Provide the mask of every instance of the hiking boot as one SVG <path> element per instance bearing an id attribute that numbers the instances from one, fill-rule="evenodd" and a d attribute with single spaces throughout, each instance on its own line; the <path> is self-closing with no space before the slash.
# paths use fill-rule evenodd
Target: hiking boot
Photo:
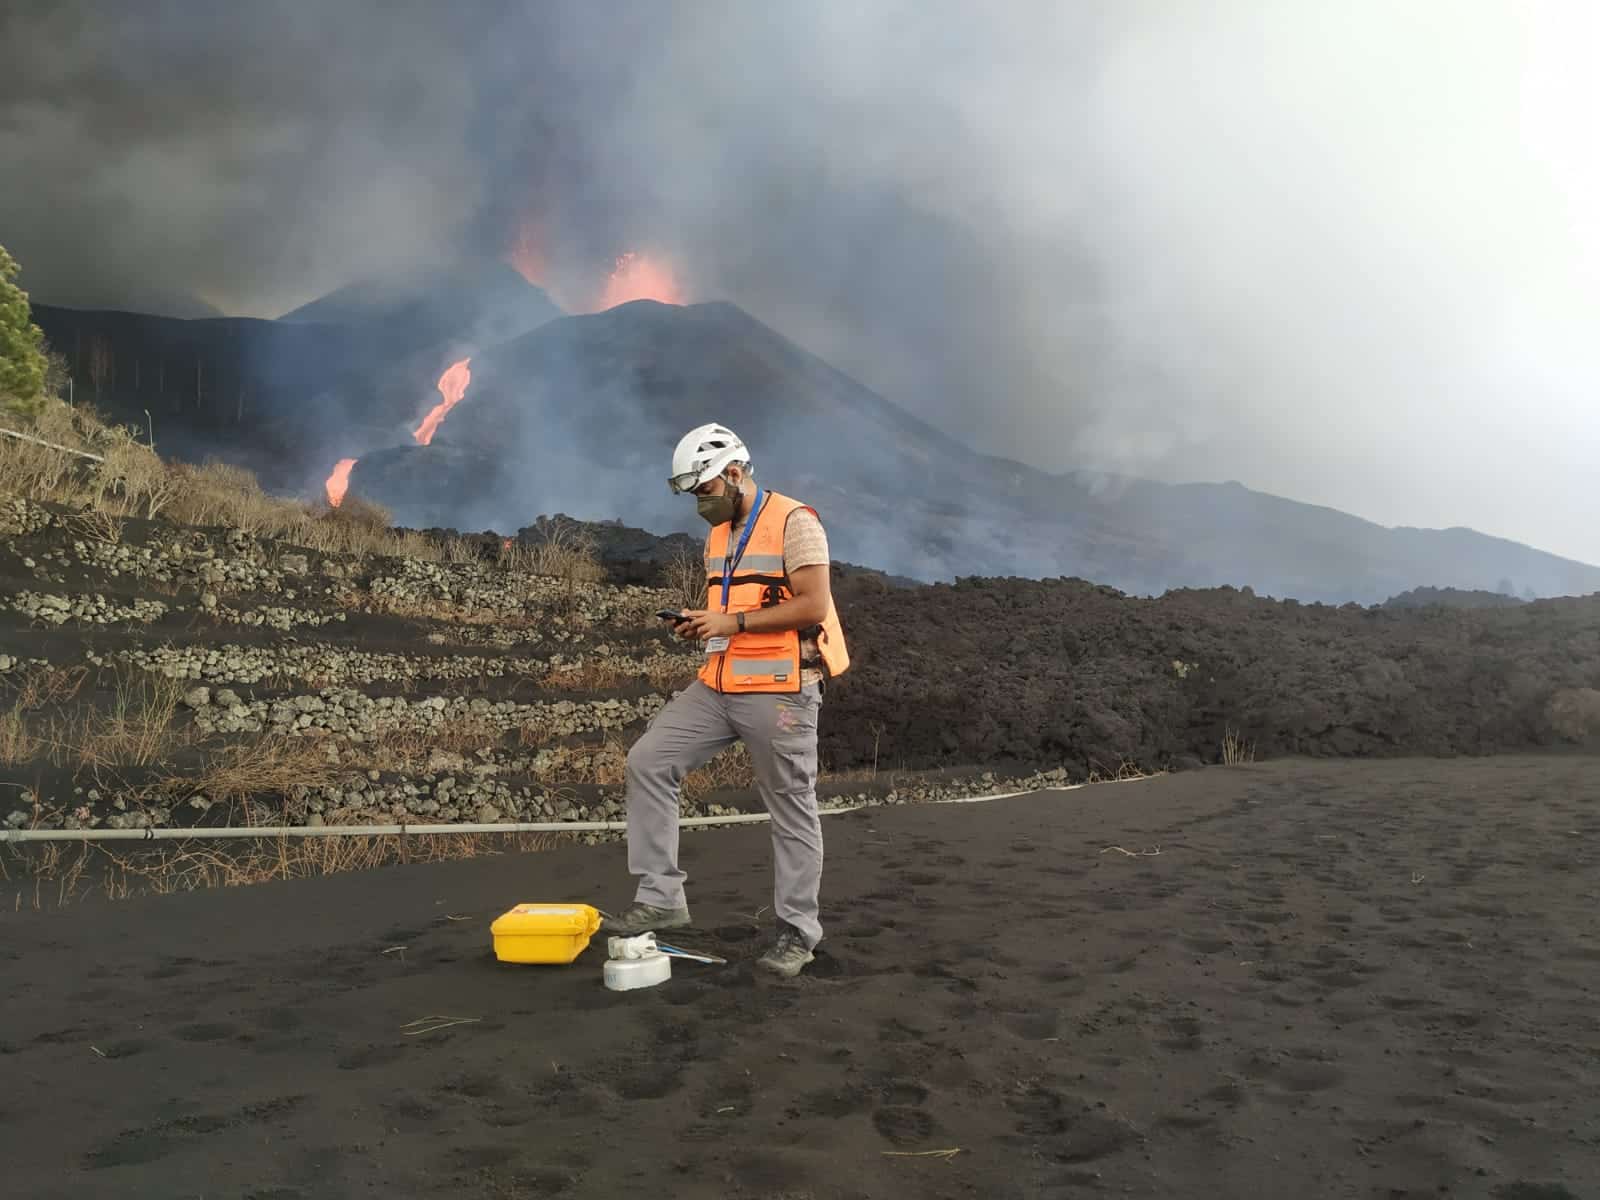
<path id="1" fill-rule="evenodd" d="M 600 928 L 605 933 L 623 936 L 632 936 L 644 933 L 689 926 L 692 922 L 688 907 L 662 908 L 636 902 L 618 916 L 604 918 Z"/>
<path id="2" fill-rule="evenodd" d="M 813 961 L 815 956 L 798 930 L 785 923 L 781 923 L 774 944 L 757 961 L 757 967 L 785 978 L 795 978 L 805 966 Z"/>

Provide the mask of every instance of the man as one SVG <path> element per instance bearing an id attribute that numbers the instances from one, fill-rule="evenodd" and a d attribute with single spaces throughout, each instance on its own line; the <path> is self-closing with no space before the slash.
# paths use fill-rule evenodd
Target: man
<path id="1" fill-rule="evenodd" d="M 679 637 L 704 643 L 705 658 L 697 680 L 663 709 L 628 754 L 626 776 L 629 871 L 640 879 L 634 905 L 605 923 L 606 932 L 630 935 L 685 926 L 691 921 L 679 861 L 679 788 L 685 775 L 740 739 L 749 751 L 761 796 L 771 818 L 777 935 L 757 966 L 791 979 L 812 961 L 822 934 L 817 905 L 824 850 L 816 801 L 817 723 L 824 681 L 845 671 L 850 663 L 831 595 L 827 538 L 814 509 L 756 485 L 745 443 L 724 426 L 709 423 L 686 434 L 675 449 L 669 484 L 675 493 L 695 495 L 698 512 L 712 527 L 706 544 L 707 608 L 683 611 L 674 627 Z"/>

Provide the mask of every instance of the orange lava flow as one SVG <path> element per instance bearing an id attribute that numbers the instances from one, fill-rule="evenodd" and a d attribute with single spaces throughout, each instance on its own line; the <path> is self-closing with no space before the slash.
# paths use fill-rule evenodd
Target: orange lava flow
<path id="1" fill-rule="evenodd" d="M 333 507 L 339 507 L 347 491 L 350 473 L 357 460 L 353 458 L 345 458 L 337 462 L 325 485 L 328 502 Z"/>
<path id="2" fill-rule="evenodd" d="M 633 300 L 648 299 L 679 306 L 685 302 L 682 290 L 665 266 L 645 255 L 630 251 L 618 257 L 604 287 L 600 303 L 602 311 Z"/>
<path id="3" fill-rule="evenodd" d="M 470 358 L 465 358 L 451 365 L 440 377 L 437 387 L 443 399 L 426 416 L 412 435 L 419 444 L 428 445 L 446 415 L 464 396 L 471 379 L 471 373 L 469 368 Z"/>

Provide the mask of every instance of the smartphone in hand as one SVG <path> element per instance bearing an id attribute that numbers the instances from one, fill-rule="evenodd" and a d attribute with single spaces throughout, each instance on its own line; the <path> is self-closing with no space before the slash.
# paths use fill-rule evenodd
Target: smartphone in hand
<path id="1" fill-rule="evenodd" d="M 656 616 L 661 619 L 676 624 L 682 623 L 686 619 L 683 613 L 675 610 L 665 609 L 656 610 Z"/>

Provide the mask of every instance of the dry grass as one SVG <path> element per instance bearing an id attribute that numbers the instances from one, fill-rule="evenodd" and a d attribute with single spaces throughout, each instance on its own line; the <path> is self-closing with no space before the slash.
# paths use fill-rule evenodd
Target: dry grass
<path id="1" fill-rule="evenodd" d="M 202 795 L 214 803 L 243 803 L 246 823 L 256 823 L 250 802 L 253 797 L 286 795 L 294 786 L 321 787 L 335 783 L 349 770 L 331 761 L 317 738 L 264 735 L 248 741 L 233 741 L 205 753 L 199 769 L 158 779 L 153 787 L 168 796 Z"/>
<path id="2" fill-rule="evenodd" d="M 873 733 L 873 756 L 870 777 L 873 781 L 877 778 L 882 735 L 886 732 L 886 726 L 880 721 L 874 720 L 869 723 L 868 729 Z"/>
<path id="3" fill-rule="evenodd" d="M 579 585 L 597 583 L 605 577 L 593 539 L 579 528 L 555 521 L 542 524 L 531 543 L 509 542 L 502 546 L 500 563 L 508 569 L 557 579 L 563 585 L 553 600 L 552 609 L 559 615 L 567 616 L 575 612 L 580 591 Z"/>
<path id="4" fill-rule="evenodd" d="M 508 569 L 560 579 L 569 583 L 594 583 L 603 579 L 604 571 L 599 561 L 596 544 L 585 532 L 576 527 L 553 521 L 544 524 L 530 543 L 512 542 L 501 547 L 500 564 Z"/>
<path id="5" fill-rule="evenodd" d="M 95 478 L 91 511 L 114 511 L 150 519 L 162 516 L 170 503 L 182 494 L 184 478 L 164 463 L 152 449 L 128 437 L 121 437 L 107 448 L 105 462 Z"/>
<path id="6" fill-rule="evenodd" d="M 14 693 L 14 704 L 22 710 L 32 712 L 69 703 L 77 696 L 90 673 L 87 667 L 61 667 L 48 666 L 29 669 L 18 676 L 9 677 L 0 682 L 0 688 Z"/>
<path id="7" fill-rule="evenodd" d="M 609 734 L 600 745 L 552 747 L 545 752 L 545 763 L 537 773 L 538 781 L 545 786 L 562 783 L 589 783 L 605 786 L 621 786 L 625 778 L 626 758 L 629 747 L 617 734 Z"/>
<path id="8" fill-rule="evenodd" d="M 403 532 L 373 526 L 359 517 L 346 516 L 349 500 L 338 508 L 310 508 L 299 528 L 284 535 L 287 539 L 307 548 L 331 555 L 353 555 L 359 557 L 401 557 L 433 561 L 439 560 L 442 553 L 439 545 L 416 531 Z"/>
<path id="9" fill-rule="evenodd" d="M 543 751 L 544 760 L 537 772 L 538 781 L 546 787 L 560 784 L 592 784 L 619 788 L 625 781 L 626 760 L 631 744 L 615 733 L 609 733 L 601 744 L 547 746 Z M 686 774 L 681 790 L 683 803 L 694 804 L 720 789 L 748 790 L 755 786 L 753 766 L 744 744 L 736 743 L 704 766 Z"/>
<path id="10" fill-rule="evenodd" d="M 91 410 L 52 400 L 22 431 L 55 445 L 49 446 L 8 438 L 0 439 L 0 488 L 14 494 L 111 515 L 153 517 L 159 515 L 179 488 L 173 470 L 148 447 L 139 443 L 131 430 L 107 425 Z M 99 455 L 99 463 L 84 455 Z"/>
<path id="11" fill-rule="evenodd" d="M 160 772 L 178 751 L 197 745 L 194 728 L 178 719 L 184 683 L 158 674 L 130 669 L 113 672 L 109 704 L 71 706 L 91 674 L 87 668 L 48 668 L 31 671 L 15 684 L 10 706 L 0 711 L 0 762 L 13 766 L 30 762 L 45 754 L 54 765 L 88 772 L 91 777 L 140 803 L 200 794 L 216 802 L 247 801 L 251 796 L 281 795 L 297 784 L 314 786 L 333 782 L 343 768 L 330 761 L 321 743 L 312 738 L 263 735 L 199 748 L 198 764 Z M 123 787 L 117 776 L 130 768 L 158 769 L 133 788 Z"/>
<path id="12" fill-rule="evenodd" d="M 472 753 L 479 749 L 496 746 L 506 737 L 506 731 L 487 718 L 469 712 L 442 722 L 422 735 L 428 748 L 465 755 Z"/>
<path id="13" fill-rule="evenodd" d="M 92 468 L 89 461 L 74 453 L 11 438 L 0 438 L 0 489 L 38 500 L 68 502 L 81 496 Z M 77 411 L 61 403 L 47 404 L 32 422 L 18 422 L 7 426 L 61 446 L 103 454 L 108 447 L 91 447 L 77 426 Z"/>
<path id="14" fill-rule="evenodd" d="M 443 562 L 453 565 L 469 565 L 480 561 L 479 551 L 475 545 L 464 538 L 452 537 L 445 543 L 443 551 Z"/>
<path id="15" fill-rule="evenodd" d="M 748 790 L 755 787 L 753 764 L 743 743 L 738 742 L 721 753 L 704 766 L 688 773 L 683 780 L 681 795 L 684 801 L 691 804 L 699 803 L 712 793 L 724 789 Z"/>
<path id="16" fill-rule="evenodd" d="M 357 589 L 347 589 L 339 592 L 334 598 L 335 603 L 348 610 L 390 615 L 409 619 L 437 621 L 455 625 L 494 626 L 510 629 L 541 627 L 549 623 L 550 612 L 539 610 L 527 611 L 468 606 L 441 598 L 421 598 L 410 594 L 372 593 Z"/>
<path id="17" fill-rule="evenodd" d="M 664 584 L 670 598 L 669 605 L 684 609 L 703 609 L 706 605 L 708 582 L 704 557 L 687 546 L 679 546 L 663 568 Z"/>
<path id="18" fill-rule="evenodd" d="M 124 519 L 112 513 L 91 509 L 86 509 L 74 515 L 67 523 L 68 531 L 83 541 L 114 546 L 121 543 L 125 525 Z"/>
<path id="19" fill-rule="evenodd" d="M 694 660 L 680 656 L 665 655 L 649 659 L 635 660 L 620 658 L 587 658 L 577 663 L 552 665 L 540 680 L 540 685 L 545 688 L 585 692 L 615 689 L 643 679 L 658 691 L 671 691 L 686 685 L 694 676 L 698 668 Z"/>
<path id="20" fill-rule="evenodd" d="M 1230 725 L 1225 728 L 1222 744 L 1222 763 L 1227 766 L 1234 766 L 1254 762 L 1256 758 L 1255 742 L 1245 742 L 1237 731 Z"/>
<path id="21" fill-rule="evenodd" d="M 53 759 L 58 765 L 99 770 L 121 767 L 147 767 L 164 761 L 192 738 L 189 730 L 174 724 L 184 685 L 161 675 L 132 671 L 117 673 L 109 709 L 82 708 L 52 723 L 48 736 Z"/>
<path id="22" fill-rule="evenodd" d="M 425 773 L 430 758 L 438 751 L 468 757 L 480 750 L 496 748 L 506 739 L 506 732 L 483 717 L 468 713 L 445 721 L 427 730 L 387 730 L 358 743 L 341 744 L 343 766 L 411 774 Z"/>
<path id="23" fill-rule="evenodd" d="M 200 466 L 174 464 L 170 469 L 178 485 L 166 514 L 177 523 L 197 526 L 235 528 L 254 534 L 276 532 L 285 515 L 280 509 L 281 503 L 263 492 L 252 473 L 233 465 L 210 461 Z"/>
<path id="24" fill-rule="evenodd" d="M 384 506 L 359 496 L 348 496 L 337 508 L 331 508 L 323 512 L 323 516 L 357 531 L 364 531 L 370 535 L 382 535 L 388 532 L 393 523 L 392 513 Z"/>
<path id="25" fill-rule="evenodd" d="M 1147 771 L 1132 760 L 1125 757 L 1120 759 L 1116 767 L 1108 770 L 1103 769 L 1097 764 L 1091 765 L 1086 778 L 1087 783 L 1123 782 L 1167 775 L 1167 770 Z"/>
<path id="26" fill-rule="evenodd" d="M 0 846 L 0 883 L 12 887 L 11 907 L 17 911 L 27 908 L 59 907 L 94 891 L 88 882 L 92 877 L 92 869 L 104 853 L 99 848 L 86 843 L 45 843 L 18 847 Z"/>
<path id="27" fill-rule="evenodd" d="M 519 727 L 517 741 L 519 746 L 527 748 L 541 748 L 554 736 L 546 724 L 535 722 L 525 722 Z"/>
<path id="28" fill-rule="evenodd" d="M 10 766 L 31 762 L 53 744 L 53 731 L 50 727 L 58 723 L 64 706 L 73 700 L 89 675 L 88 669 L 81 667 L 65 668 L 48 667 L 31 669 L 17 677 L 4 680 L 0 687 L 11 693 L 11 704 L 0 712 L 0 763 Z M 30 728 L 30 718 L 44 713 L 43 729 Z"/>
<path id="29" fill-rule="evenodd" d="M 165 462 L 130 429 L 106 424 L 91 410 L 53 401 L 22 431 L 65 448 L 61 449 L 0 437 L 0 492 L 82 509 L 86 520 L 162 516 L 181 524 L 238 529 L 330 554 L 401 556 L 437 560 L 445 553 L 439 544 L 416 533 L 401 533 L 392 529 L 388 511 L 351 495 L 339 508 L 266 494 L 250 471 L 215 461 L 198 466 Z M 96 463 L 70 451 L 99 455 L 104 461 Z"/>
<path id="30" fill-rule="evenodd" d="M 575 663 L 563 663 L 550 666 L 539 682 L 545 688 L 578 691 L 599 691 L 613 689 L 640 677 L 639 673 L 628 671 L 625 661 L 612 658 L 587 658 Z"/>
<path id="31" fill-rule="evenodd" d="M 11 766 L 31 762 L 43 748 L 43 740 L 29 730 L 26 713 L 15 704 L 10 708 L 0 712 L 0 764 Z"/>
<path id="32" fill-rule="evenodd" d="M 295 838 L 269 837 L 222 842 L 188 840 L 158 843 L 129 852 L 91 843 L 46 843 L 0 848 L 0 880 L 9 886 L 13 909 L 59 907 L 94 894 L 119 900 L 145 894 L 167 894 L 216 887 L 236 887 L 364 870 L 401 863 L 421 863 L 541 851 L 566 843 L 571 834 L 504 833 L 389 835 Z"/>

